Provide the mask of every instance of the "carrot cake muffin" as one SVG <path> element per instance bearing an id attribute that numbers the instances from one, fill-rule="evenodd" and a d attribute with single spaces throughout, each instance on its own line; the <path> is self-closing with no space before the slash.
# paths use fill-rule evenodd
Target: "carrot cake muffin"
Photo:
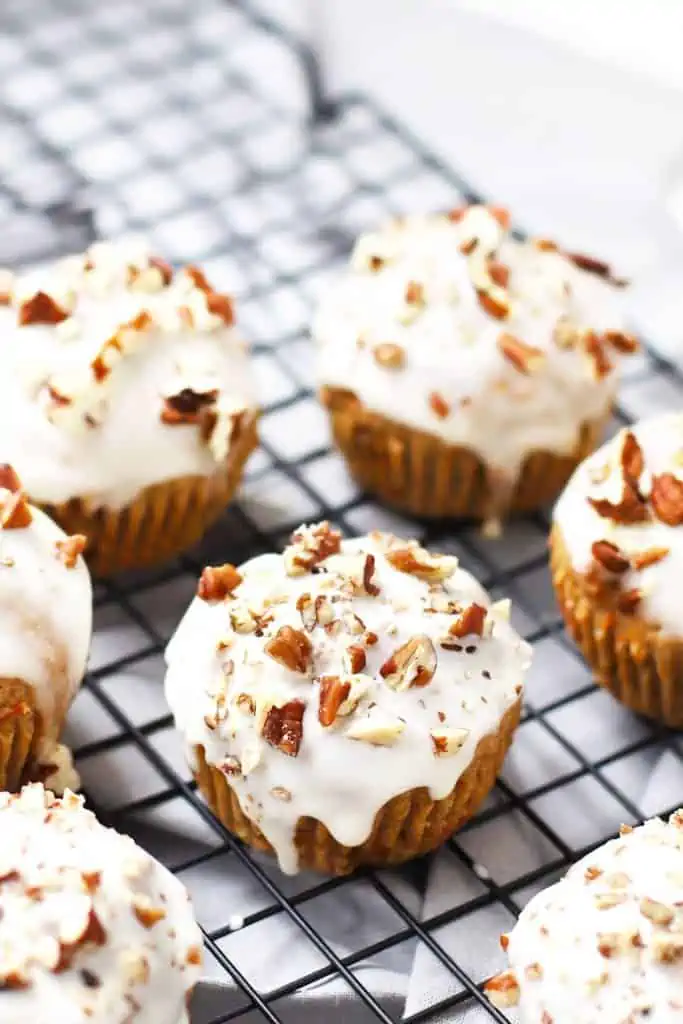
<path id="1" fill-rule="evenodd" d="M 677 727 L 683 725 L 683 623 L 676 598 L 683 576 L 683 413 L 666 413 L 641 422 L 621 432 L 579 467 L 556 506 L 551 537 L 552 576 L 560 607 L 571 632 L 593 670 L 597 681 L 634 710 Z"/>
<path id="2" fill-rule="evenodd" d="M 256 443 L 255 414 L 247 352 L 236 330 L 231 299 L 214 291 L 199 267 L 176 269 L 150 254 L 143 242 L 96 243 L 85 253 L 16 277 L 4 273 L 0 287 L 0 332 L 3 337 L 0 361 L 0 407 L 5 424 L 0 457 L 16 466 L 31 500 L 45 508 L 69 533 L 85 533 L 89 539 L 87 558 L 98 575 L 162 561 L 195 542 L 229 501 L 239 481 L 244 462 Z"/>
<path id="3" fill-rule="evenodd" d="M 200 788 L 225 826 L 254 847 L 275 852 L 285 873 L 305 867 L 343 875 L 361 864 L 395 864 L 436 848 L 474 813 L 493 785 L 518 721 L 523 680 L 531 650 L 509 625 L 509 601 L 491 604 L 483 588 L 449 556 L 431 554 L 417 543 L 378 533 L 347 541 L 325 522 L 299 528 L 282 554 L 262 555 L 237 568 L 229 564 L 204 570 L 195 599 L 168 647 L 166 692 L 179 730 L 185 738 Z"/>
<path id="4" fill-rule="evenodd" d="M 133 1024 L 189 1024 L 186 1003 L 199 976 L 202 957 L 201 934 L 195 922 L 187 894 L 180 882 L 129 838 L 99 824 L 80 799 L 69 791 L 59 800 L 36 784 L 24 788 L 19 796 L 0 795 L 0 828 L 3 836 L 0 860 L 0 1018 L 4 1024 Z"/>
<path id="5" fill-rule="evenodd" d="M 37 772 L 52 789 L 75 784 L 69 752 L 57 743 L 68 708 L 83 677 L 91 638 L 92 597 L 89 573 L 80 554 L 86 541 L 81 535 L 67 537 L 44 513 L 28 504 L 14 469 L 0 465 L 0 788 L 16 790 L 24 780 Z"/>
<path id="6" fill-rule="evenodd" d="M 510 935 L 501 938 L 512 968 L 486 984 L 488 997 L 501 1008 L 519 1005 L 519 1024 L 637 1024 L 672 1024 L 683 1017 L 683 812 L 679 811 L 666 823 L 656 818 L 635 829 L 626 826 L 620 835 L 574 865 L 563 879 L 530 900 Z"/>
<path id="7" fill-rule="evenodd" d="M 389 503 L 418 515 L 498 518 L 503 512 L 532 510 L 555 497 L 578 462 L 596 446 L 611 409 L 620 357 L 634 350 L 637 342 L 624 332 L 616 280 L 604 262 L 564 251 L 548 240 L 519 241 L 510 234 L 508 213 L 495 207 L 472 206 L 444 214 L 406 217 L 358 239 L 349 269 L 323 302 L 314 325 L 322 400 L 329 410 L 335 439 L 360 485 Z"/>

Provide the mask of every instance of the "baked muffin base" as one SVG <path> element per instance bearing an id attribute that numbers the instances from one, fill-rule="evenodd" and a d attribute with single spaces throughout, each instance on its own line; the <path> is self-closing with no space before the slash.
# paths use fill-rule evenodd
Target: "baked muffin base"
<path id="1" fill-rule="evenodd" d="M 448 444 L 437 437 L 391 420 L 366 408 L 353 392 L 325 386 L 321 391 L 321 400 L 329 412 L 335 441 L 347 461 L 350 471 L 363 489 L 404 512 L 425 517 L 459 517 L 483 520 L 499 518 L 508 514 L 529 512 L 547 504 L 561 492 L 577 465 L 598 446 L 609 417 L 608 413 L 582 425 L 576 447 L 568 456 L 542 450 L 531 453 L 524 462 L 518 479 L 511 490 L 496 484 L 483 461 L 471 449 Z"/>
<path id="2" fill-rule="evenodd" d="M 590 590 L 585 577 L 573 569 L 561 531 L 556 523 L 551 530 L 550 545 L 551 576 L 558 602 L 568 629 L 593 671 L 596 682 L 608 690 L 621 702 L 636 712 L 675 727 L 683 727 L 683 640 L 662 636 L 655 625 L 635 615 L 625 615 L 617 609 L 603 605 Z"/>
<path id="3" fill-rule="evenodd" d="M 0 678 L 0 789 L 17 792 L 27 777 L 40 740 L 40 719 L 35 706 L 35 698 L 33 688 L 19 679 Z"/>
<path id="4" fill-rule="evenodd" d="M 311 818 L 301 818 L 297 824 L 295 843 L 299 856 L 299 868 L 335 875 L 345 875 L 364 865 L 393 865 L 421 856 L 437 848 L 473 815 L 493 787 L 519 721 L 521 704 L 519 699 L 506 712 L 497 731 L 484 737 L 478 745 L 473 759 L 449 795 L 442 800 L 433 800 L 424 786 L 396 796 L 381 808 L 376 817 L 371 834 L 361 846 L 349 847 L 337 842 L 321 822 Z M 227 782 L 225 775 L 206 761 L 204 748 L 195 748 L 195 777 L 213 812 L 228 829 L 246 844 L 256 849 L 272 853 L 273 849 L 256 824 L 243 813 L 236 795 Z"/>
<path id="5" fill-rule="evenodd" d="M 68 534 L 84 534 L 88 539 L 85 555 L 90 570 L 97 576 L 107 576 L 126 569 L 150 567 L 170 559 L 197 543 L 230 502 L 240 482 L 245 461 L 257 445 L 256 413 L 242 423 L 239 435 L 232 445 L 225 463 L 211 476 L 187 476 L 147 487 L 128 505 L 122 508 L 93 507 L 85 500 L 77 498 L 58 505 L 39 503 L 41 508 Z"/>

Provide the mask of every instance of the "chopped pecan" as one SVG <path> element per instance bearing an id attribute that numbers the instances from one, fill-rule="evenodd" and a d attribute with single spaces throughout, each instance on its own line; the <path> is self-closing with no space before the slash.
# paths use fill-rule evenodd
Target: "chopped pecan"
<path id="1" fill-rule="evenodd" d="M 187 386 L 174 395 L 165 397 L 160 419 L 166 425 L 187 424 L 197 424 L 202 422 L 205 411 L 215 404 L 219 394 L 218 389 L 212 389 L 206 392 L 197 392 Z"/>
<path id="2" fill-rule="evenodd" d="M 589 503 L 601 517 L 623 524 L 632 524 L 649 521 L 650 516 L 647 506 L 635 487 L 625 479 L 621 501 L 616 504 L 606 499 L 594 499 L 590 497 L 587 499 Z"/>
<path id="3" fill-rule="evenodd" d="M 499 320 L 503 320 L 507 318 L 510 309 L 509 304 L 496 298 L 489 292 L 482 289 L 477 289 L 477 295 L 479 303 L 484 310 L 491 316 Z"/>
<path id="4" fill-rule="evenodd" d="M 69 313 L 59 306 L 52 296 L 42 291 L 38 291 L 32 296 L 21 303 L 18 309 L 18 325 L 46 324 L 50 325 L 59 323 L 67 318 Z"/>
<path id="5" fill-rule="evenodd" d="M 416 546 L 410 546 L 405 548 L 392 549 L 387 552 L 386 557 L 392 566 L 401 572 L 412 575 L 428 582 L 441 582 L 451 577 L 457 568 L 458 563 L 456 558 L 445 556 L 434 556 L 423 548 Z"/>
<path id="6" fill-rule="evenodd" d="M 439 392 L 431 392 L 428 399 L 430 407 L 439 419 L 444 419 L 450 414 L 450 406 Z"/>
<path id="7" fill-rule="evenodd" d="M 432 730 L 430 734 L 434 753 L 438 757 L 455 755 L 463 746 L 469 735 L 470 731 L 466 729 L 450 729 L 443 728 Z"/>
<path id="8" fill-rule="evenodd" d="M 487 609 L 477 603 L 473 603 L 464 609 L 450 626 L 448 632 L 450 636 L 460 639 L 470 635 L 482 636 L 487 613 Z"/>
<path id="9" fill-rule="evenodd" d="M 25 495 L 21 490 L 16 492 L 10 492 L 7 497 L 0 505 L 0 528 L 5 529 L 20 529 L 28 527 L 32 521 L 32 513 Z"/>
<path id="10" fill-rule="evenodd" d="M 276 634 L 265 644 L 265 652 L 274 660 L 289 670 L 301 674 L 306 674 L 312 665 L 312 645 L 307 635 L 301 631 L 286 625 L 279 628 Z"/>
<path id="11" fill-rule="evenodd" d="M 423 306 L 425 302 L 424 289 L 423 285 L 415 281 L 410 281 L 406 287 L 405 296 L 405 300 L 407 304 Z"/>
<path id="12" fill-rule="evenodd" d="M 266 716 L 263 726 L 262 735 L 266 742 L 282 751 L 286 755 L 293 757 L 298 755 L 302 738 L 305 707 L 304 700 L 294 699 L 279 707 L 271 707 Z"/>
<path id="13" fill-rule="evenodd" d="M 592 544 L 592 554 L 594 559 L 607 571 L 618 575 L 625 573 L 630 567 L 629 559 L 625 557 L 615 544 L 606 540 L 598 540 Z"/>
<path id="14" fill-rule="evenodd" d="M 487 265 L 489 274 L 494 283 L 503 288 L 507 288 L 509 283 L 510 269 L 507 265 L 490 258 Z"/>
<path id="15" fill-rule="evenodd" d="M 662 522 L 670 526 L 677 526 L 683 524 L 683 482 L 672 474 L 665 473 L 653 477 L 650 499 L 656 517 Z"/>
<path id="16" fill-rule="evenodd" d="M 608 356 L 606 348 L 601 339 L 595 332 L 589 331 L 583 336 L 582 341 L 584 350 L 589 359 L 596 380 L 600 380 L 607 376 L 613 369 L 613 365 Z"/>
<path id="17" fill-rule="evenodd" d="M 341 533 L 330 526 L 329 522 L 325 521 L 311 526 L 303 526 L 292 534 L 289 545 L 285 549 L 283 554 L 287 575 L 296 576 L 308 573 L 317 565 L 332 555 L 339 553 L 341 546 Z"/>
<path id="18" fill-rule="evenodd" d="M 352 674 L 360 673 L 365 667 L 367 659 L 365 648 L 358 644 L 352 644 L 345 650 L 344 659 L 348 666 L 348 671 Z"/>
<path id="19" fill-rule="evenodd" d="M 0 990 L 5 991 L 19 991 L 31 987 L 31 982 L 18 971 L 14 970 L 4 974 L 0 974 Z"/>
<path id="20" fill-rule="evenodd" d="M 390 342 L 377 344 L 373 349 L 373 355 L 376 362 L 381 366 L 388 369 L 401 369 L 405 364 L 405 351 L 401 346 Z"/>
<path id="21" fill-rule="evenodd" d="M 557 243 L 549 239 L 541 238 L 532 239 L 534 245 L 539 251 L 550 252 L 557 252 L 559 247 L 558 247 Z"/>
<path id="22" fill-rule="evenodd" d="M 636 588 L 632 588 L 619 594 L 617 598 L 617 607 L 620 612 L 627 615 L 631 615 L 635 613 L 639 606 L 642 599 L 642 592 Z"/>
<path id="23" fill-rule="evenodd" d="M 609 345 L 617 351 L 623 354 L 632 354 L 640 350 L 640 344 L 637 338 L 623 332 L 612 330 L 607 330 L 602 335 L 602 339 Z"/>
<path id="24" fill-rule="evenodd" d="M 462 254 L 467 256 L 472 254 L 478 246 L 478 237 L 472 237 L 464 240 L 458 246 L 459 250 Z"/>
<path id="25" fill-rule="evenodd" d="M 205 568 L 201 575 L 198 586 L 197 595 L 200 599 L 211 602 L 220 601 L 232 594 L 243 578 L 235 566 L 230 563 L 226 563 L 220 566 Z"/>
<path id="26" fill-rule="evenodd" d="M 683 935 L 663 933 L 655 933 L 650 943 L 653 958 L 656 962 L 668 964 L 678 963 L 683 957 Z"/>
<path id="27" fill-rule="evenodd" d="M 106 933 L 95 911 L 91 908 L 83 932 L 71 941 L 59 941 L 60 951 L 59 959 L 54 969 L 54 973 L 61 973 L 69 968 L 76 953 L 84 946 L 89 943 L 98 946 L 105 946 L 107 937 Z"/>
<path id="28" fill-rule="evenodd" d="M 520 988 L 513 970 L 508 970 L 488 980 L 484 986 L 484 992 L 495 1007 L 502 1009 L 511 1008 L 518 1004 L 520 997 Z"/>
<path id="29" fill-rule="evenodd" d="M 509 230 L 511 223 L 511 216 L 508 209 L 499 205 L 493 205 L 487 204 L 486 208 L 489 213 L 499 224 L 504 230 Z"/>
<path id="30" fill-rule="evenodd" d="M 531 374 L 540 368 L 544 363 L 546 358 L 543 351 L 526 343 L 509 333 L 504 332 L 498 336 L 498 348 L 507 361 L 511 363 L 515 369 L 524 374 Z"/>
<path id="31" fill-rule="evenodd" d="M 639 571 L 657 563 L 668 556 L 670 549 L 665 547 L 653 547 L 642 552 L 637 553 L 631 556 L 631 562 L 633 569 Z"/>
<path id="32" fill-rule="evenodd" d="M 331 726 L 334 722 L 344 701 L 348 698 L 351 688 L 350 682 L 337 676 L 322 676 L 319 682 L 319 695 L 318 718 L 321 725 L 325 727 Z"/>
<path id="33" fill-rule="evenodd" d="M 212 314 L 220 318 L 226 325 L 230 325 L 234 323 L 234 309 L 231 299 L 226 295 L 214 292 L 208 292 L 206 295 L 206 302 L 208 311 Z"/>
<path id="34" fill-rule="evenodd" d="M 166 911 L 161 907 L 155 907 L 145 898 L 136 898 L 133 903 L 133 911 L 140 924 L 147 929 L 150 929 L 158 923 L 166 918 Z"/>
<path id="35" fill-rule="evenodd" d="M 448 211 L 446 215 L 452 223 L 459 223 L 464 217 L 467 211 L 468 207 L 458 207 L 452 209 Z"/>
<path id="36" fill-rule="evenodd" d="M 431 639 L 426 635 L 417 635 L 412 637 L 389 657 L 380 668 L 380 675 L 391 688 L 397 690 L 403 690 L 413 687 L 423 687 L 430 683 L 435 673 L 437 665 L 437 656 Z"/>
<path id="37" fill-rule="evenodd" d="M 201 269 L 193 265 L 188 265 L 184 268 L 186 274 L 191 280 L 194 286 L 202 292 L 209 293 L 213 291 L 213 290 L 204 273 Z"/>
<path id="38" fill-rule="evenodd" d="M 641 914 L 657 925 L 665 926 L 669 924 L 673 921 L 675 915 L 674 908 L 645 896 L 640 902 L 639 907 Z"/>
<path id="39" fill-rule="evenodd" d="M 373 578 L 375 570 L 375 556 L 370 553 L 365 556 L 363 568 L 363 585 L 365 592 L 371 596 L 378 596 L 380 593 L 380 588 L 377 584 L 373 582 Z"/>
<path id="40" fill-rule="evenodd" d="M 630 431 L 625 431 L 623 438 L 620 460 L 623 476 L 632 487 L 639 492 L 639 481 L 644 469 L 644 457 L 639 444 L 634 434 Z"/>
<path id="41" fill-rule="evenodd" d="M 87 538 L 81 534 L 74 534 L 62 540 L 57 540 L 55 544 L 58 556 L 67 569 L 72 569 L 76 566 L 78 558 L 84 551 L 87 543 Z"/>
<path id="42" fill-rule="evenodd" d="M 173 269 L 169 263 L 162 258 L 151 256 L 149 259 L 149 266 L 158 271 L 160 273 L 164 286 L 170 284 L 173 278 Z"/>
<path id="43" fill-rule="evenodd" d="M 385 264 L 386 261 L 378 255 L 371 255 L 368 260 L 368 268 L 374 272 L 377 272 L 381 270 Z"/>
<path id="44" fill-rule="evenodd" d="M 0 465 L 0 487 L 14 493 L 21 490 L 21 483 L 17 474 L 13 467 L 7 463 Z"/>

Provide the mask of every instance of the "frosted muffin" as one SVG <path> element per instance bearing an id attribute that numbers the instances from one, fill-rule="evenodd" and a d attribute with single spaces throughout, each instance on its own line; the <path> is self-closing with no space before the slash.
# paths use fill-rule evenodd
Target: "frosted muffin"
<path id="1" fill-rule="evenodd" d="M 100 825 L 75 794 L 67 792 L 62 800 L 54 798 L 38 784 L 26 787 L 19 796 L 0 795 L 0 827 L 2 831 L 0 898 L 0 1016 L 4 1024 L 44 1024 L 133 1024 L 189 1024 L 185 1005 L 199 976 L 202 956 L 200 931 L 194 920 L 187 894 L 181 883 L 130 839 Z"/>
<path id="2" fill-rule="evenodd" d="M 683 567 L 683 414 L 670 412 L 641 422 L 623 431 L 579 467 L 556 506 L 551 537 L 551 563 L 553 583 L 564 618 L 600 684 L 633 709 L 674 726 L 683 726 L 683 622 L 678 606 Z"/>
<path id="3" fill-rule="evenodd" d="M 487 994 L 498 1007 L 519 1006 L 519 1024 L 629 1024 L 647 1020 L 651 1024 L 672 1024 L 683 1016 L 683 812 L 679 811 L 666 823 L 656 818 L 635 829 L 623 828 L 622 835 L 582 859 L 558 882 L 532 899 L 509 936 L 503 936 L 502 945 L 507 950 L 511 969 L 487 983 Z"/>
<path id="4" fill-rule="evenodd" d="M 27 777 L 39 774 L 52 789 L 76 784 L 69 752 L 58 743 L 66 713 L 82 679 L 90 644 L 92 621 L 92 596 L 89 574 L 80 553 L 85 543 L 84 536 L 66 536 L 45 514 L 28 504 L 12 467 L 0 466 L 0 788 L 16 790 Z"/>
<path id="5" fill-rule="evenodd" d="M 14 278 L 8 275 L 1 285 L 0 332 L 3 336 L 0 360 L 1 458 L 17 467 L 31 500 L 44 508 L 68 532 L 88 535 L 87 561 L 97 574 L 157 563 L 193 544 L 228 503 L 238 483 L 245 460 L 256 444 L 255 415 L 247 353 L 234 325 L 231 299 L 214 291 L 199 268 L 189 266 L 177 271 L 153 256 L 141 242 L 95 244 L 88 252 Z"/>
<path id="6" fill-rule="evenodd" d="M 314 324 L 322 400 L 330 412 L 335 439 L 360 485 L 389 503 L 417 515 L 498 518 L 505 512 L 531 510 L 557 496 L 576 464 L 596 446 L 611 409 L 620 357 L 636 348 L 635 339 L 624 333 L 615 280 L 604 263 L 562 251 L 546 240 L 519 241 L 510 235 L 507 213 L 497 208 L 474 206 L 445 215 L 410 216 L 359 238 L 348 270 L 324 299 Z"/>
<path id="7" fill-rule="evenodd" d="M 519 719 L 522 684 L 531 651 L 508 624 L 509 602 L 491 605 L 481 586 L 450 557 L 430 554 L 416 543 L 378 533 L 348 541 L 326 523 L 299 528 L 282 555 L 263 555 L 238 568 L 227 565 L 204 570 L 196 597 L 168 647 L 166 692 L 177 726 L 186 741 L 199 786 L 225 826 L 253 847 L 275 852 L 285 873 L 305 867 L 342 875 L 362 864 L 394 864 L 435 849 L 473 814 L 492 787 Z"/>

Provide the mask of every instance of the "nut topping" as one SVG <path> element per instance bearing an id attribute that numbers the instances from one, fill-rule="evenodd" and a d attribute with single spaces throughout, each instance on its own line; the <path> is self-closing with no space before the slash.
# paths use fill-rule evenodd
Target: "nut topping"
<path id="1" fill-rule="evenodd" d="M 594 558 L 602 568 L 611 573 L 618 575 L 625 573 L 630 567 L 629 559 L 625 557 L 614 543 L 606 540 L 600 540 L 593 543 L 591 551 Z"/>
<path id="2" fill-rule="evenodd" d="M 312 664 L 312 645 L 306 633 L 286 625 L 279 628 L 275 636 L 270 639 L 265 646 L 265 653 L 288 670 L 303 675 L 307 674 Z"/>
<path id="3" fill-rule="evenodd" d="M 639 491 L 639 481 L 644 469 L 644 459 L 642 450 L 634 434 L 630 431 L 626 431 L 623 438 L 620 458 L 622 471 L 624 479 L 637 491 Z"/>
<path id="4" fill-rule="evenodd" d="M 449 415 L 451 407 L 439 392 L 431 392 L 429 396 L 429 406 L 438 418 L 443 419 Z"/>
<path id="5" fill-rule="evenodd" d="M 489 275 L 495 284 L 502 288 L 507 288 L 509 282 L 510 268 L 504 264 L 490 258 L 487 264 Z"/>
<path id="6" fill-rule="evenodd" d="M 10 492 L 6 498 L 0 504 L 0 528 L 9 530 L 12 529 L 20 529 L 28 527 L 32 521 L 32 513 L 23 491 L 14 492 Z"/>
<path id="7" fill-rule="evenodd" d="M 68 317 L 68 312 L 61 307 L 52 296 L 42 291 L 38 291 L 32 296 L 21 303 L 18 309 L 18 322 L 19 326 L 28 325 L 43 324 L 50 325 L 57 324 Z"/>
<path id="8" fill-rule="evenodd" d="M 469 730 L 465 729 L 448 729 L 444 728 L 432 730 L 430 733 L 433 748 L 435 756 L 452 756 L 460 750 L 466 741 L 469 735 Z"/>
<path id="9" fill-rule="evenodd" d="M 583 337 L 583 346 L 590 363 L 593 375 L 596 380 L 601 380 L 609 374 L 612 370 L 613 366 L 607 354 L 606 349 L 600 337 L 590 330 Z"/>
<path id="10" fill-rule="evenodd" d="M 625 480 L 621 500 L 616 504 L 606 499 L 596 499 L 588 497 L 588 502 L 602 518 L 610 519 L 614 522 L 622 524 L 634 524 L 648 521 L 650 517 L 648 507 L 632 484 Z"/>
<path id="11" fill-rule="evenodd" d="M 656 516 L 660 521 L 670 526 L 677 526 L 683 524 L 683 482 L 669 472 L 653 477 L 650 499 Z"/>
<path id="12" fill-rule="evenodd" d="M 81 534 L 74 534 L 62 540 L 57 540 L 55 544 L 58 556 L 67 569 L 72 569 L 76 566 L 78 558 L 84 551 L 87 543 L 87 538 Z"/>
<path id="13" fill-rule="evenodd" d="M 507 1009 L 515 1006 L 519 1003 L 520 995 L 520 988 L 513 970 L 507 970 L 486 982 L 484 986 L 484 992 L 493 1005 L 500 1009 Z"/>
<path id="14" fill-rule="evenodd" d="M 638 339 L 633 336 L 620 331 L 608 330 L 603 333 L 602 337 L 605 342 L 613 347 L 618 352 L 624 354 L 632 354 L 640 350 L 640 344 Z"/>
<path id="15" fill-rule="evenodd" d="M 481 289 L 477 289 L 477 296 L 479 303 L 486 313 L 498 320 L 503 320 L 507 318 L 510 308 L 508 303 L 496 298 L 492 293 Z"/>
<path id="16" fill-rule="evenodd" d="M 320 678 L 319 689 L 319 696 L 318 719 L 322 726 L 327 727 L 332 725 L 336 719 L 340 708 L 351 692 L 351 681 L 343 680 L 337 676 L 324 676 Z"/>
<path id="17" fill-rule="evenodd" d="M 17 474 L 13 467 L 7 463 L 0 465 L 0 487 L 14 493 L 21 490 L 21 483 Z"/>
<path id="18" fill-rule="evenodd" d="M 201 575 L 198 586 L 197 595 L 200 599 L 211 602 L 224 600 L 227 596 L 231 596 L 243 578 L 235 566 L 230 563 L 226 563 L 220 566 L 205 568 Z"/>
<path id="19" fill-rule="evenodd" d="M 329 522 L 324 521 L 312 526 L 303 526 L 291 536 L 289 546 L 284 549 L 284 558 L 287 575 L 292 576 L 304 575 L 330 556 L 339 553 L 341 545 L 341 533 L 330 526 Z"/>
<path id="20" fill-rule="evenodd" d="M 451 577 L 456 570 L 458 565 L 457 558 L 446 556 L 435 556 L 419 546 L 411 546 L 404 548 L 390 549 L 386 554 L 387 559 L 393 567 L 401 572 L 409 574 L 431 583 L 441 582 Z"/>
<path id="21" fill-rule="evenodd" d="M 267 713 L 263 724 L 262 735 L 266 742 L 275 747 L 288 756 L 294 757 L 298 755 L 302 738 L 303 728 L 303 717 L 305 710 L 305 701 L 294 699 L 280 707 L 272 706 Z"/>
<path id="22" fill-rule="evenodd" d="M 450 626 L 448 632 L 450 636 L 460 639 L 470 635 L 482 636 L 488 609 L 476 603 L 472 603 L 462 611 Z"/>
<path id="23" fill-rule="evenodd" d="M 405 351 L 401 346 L 390 342 L 377 344 L 373 349 L 373 355 L 376 362 L 381 366 L 388 369 L 401 369 L 405 364 Z"/>
<path id="24" fill-rule="evenodd" d="M 369 743 L 376 746 L 391 746 L 398 740 L 405 728 L 405 721 L 381 712 L 376 706 L 369 709 L 367 715 L 360 717 L 356 716 L 345 734 L 350 739 Z"/>
<path id="25" fill-rule="evenodd" d="M 670 549 L 665 547 L 654 547 L 638 553 L 631 556 L 631 562 L 633 569 L 639 571 L 649 567 L 659 562 L 668 556 Z"/>
<path id="26" fill-rule="evenodd" d="M 660 902 L 644 896 L 640 903 L 639 907 L 641 914 L 657 925 L 666 926 L 670 924 L 674 918 L 674 909 Z"/>
<path id="27" fill-rule="evenodd" d="M 650 949 L 655 962 L 667 964 L 672 964 L 680 962 L 683 958 L 683 935 L 662 933 L 656 933 L 652 938 L 650 944 Z"/>
<path id="28" fill-rule="evenodd" d="M 411 687 L 423 687 L 430 683 L 435 673 L 437 665 L 436 651 L 430 638 L 426 635 L 418 635 L 411 638 L 391 655 L 380 668 L 380 674 L 388 686 L 395 690 L 403 691 Z"/>
<path id="29" fill-rule="evenodd" d="M 218 389 L 212 389 L 206 392 L 198 392 L 186 386 L 174 395 L 165 397 L 161 414 L 161 421 L 166 425 L 189 424 L 201 424 L 205 413 L 215 404 L 219 394 Z"/>
<path id="30" fill-rule="evenodd" d="M 533 373 L 542 367 L 546 358 L 543 351 L 526 343 L 509 333 L 504 332 L 498 336 L 498 348 L 507 361 L 519 372 L 528 375 Z"/>
<path id="31" fill-rule="evenodd" d="M 423 306 L 425 302 L 424 289 L 423 285 L 415 281 L 410 281 L 406 287 L 405 300 L 409 305 Z"/>

